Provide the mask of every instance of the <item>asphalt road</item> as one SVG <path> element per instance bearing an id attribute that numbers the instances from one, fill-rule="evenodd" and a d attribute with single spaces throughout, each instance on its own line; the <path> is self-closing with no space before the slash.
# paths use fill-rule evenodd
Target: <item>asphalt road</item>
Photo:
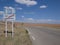
<path id="1" fill-rule="evenodd" d="M 58 29 L 49 28 L 45 27 L 26 27 L 26 28 L 29 32 L 30 37 L 32 41 L 32 44 L 35 45 L 60 45 L 60 31 L 58 31 Z"/>

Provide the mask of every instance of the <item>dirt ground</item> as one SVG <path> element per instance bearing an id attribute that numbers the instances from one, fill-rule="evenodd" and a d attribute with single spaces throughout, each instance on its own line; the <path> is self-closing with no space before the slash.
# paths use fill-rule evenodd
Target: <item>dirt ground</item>
<path id="1" fill-rule="evenodd" d="M 24 26 L 41 26 L 46 27 L 55 28 L 60 29 L 60 24 L 37 24 L 25 23 Z"/>

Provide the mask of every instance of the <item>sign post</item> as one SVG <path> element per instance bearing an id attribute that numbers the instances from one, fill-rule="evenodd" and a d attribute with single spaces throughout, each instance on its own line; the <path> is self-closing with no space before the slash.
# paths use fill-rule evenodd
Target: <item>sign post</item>
<path id="1" fill-rule="evenodd" d="M 14 35 L 14 26 L 13 28 L 15 17 L 15 9 L 11 7 L 5 7 L 5 16 L 4 14 L 5 23 L 6 27 L 5 25 L 5 36 L 6 38 L 8 33 L 7 22 L 10 21 L 11 21 L 12 25 L 11 24 L 12 30 L 12 38 Z"/>
<path id="2" fill-rule="evenodd" d="M 14 35 L 14 29 L 13 25 L 14 25 L 12 20 L 12 38 Z"/>
<path id="3" fill-rule="evenodd" d="M 4 23 L 6 24 L 5 29 L 5 37 L 7 37 L 7 21 Z"/>

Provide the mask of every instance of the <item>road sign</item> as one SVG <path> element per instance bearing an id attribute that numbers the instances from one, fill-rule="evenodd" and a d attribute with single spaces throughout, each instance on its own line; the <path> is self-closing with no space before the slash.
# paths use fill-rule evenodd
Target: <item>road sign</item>
<path id="1" fill-rule="evenodd" d="M 13 15 L 7 15 L 5 16 L 5 20 L 10 21 L 14 21 L 15 19 L 15 14 L 11 14 Z"/>
<path id="2" fill-rule="evenodd" d="M 7 37 L 7 33 L 8 29 L 7 27 L 8 27 L 7 23 L 8 21 L 12 21 L 12 26 L 11 24 L 12 28 L 12 38 L 14 35 L 14 27 L 13 26 L 15 18 L 15 9 L 11 7 L 5 7 L 4 18 L 5 22 L 6 20 L 5 25 L 6 25 L 5 28 L 6 34 L 5 32 L 5 37 Z"/>
<path id="3" fill-rule="evenodd" d="M 5 20 L 10 21 L 14 21 L 15 19 L 15 9 L 11 7 L 5 7 L 5 13 L 4 11 L 5 15 L 4 16 Z"/>

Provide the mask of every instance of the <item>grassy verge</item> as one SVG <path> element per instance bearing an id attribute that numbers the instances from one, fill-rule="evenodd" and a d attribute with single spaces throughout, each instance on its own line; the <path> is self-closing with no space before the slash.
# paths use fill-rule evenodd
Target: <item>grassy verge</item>
<path id="1" fill-rule="evenodd" d="M 8 33 L 8 37 L 6 39 L 4 32 L 3 34 L 4 28 L 0 27 L 0 33 L 1 31 L 0 36 L 0 45 L 32 45 L 32 43 L 29 37 L 28 33 L 25 29 L 21 28 L 16 27 L 18 28 L 14 28 L 14 37 L 12 38 L 10 33 Z M 10 30 L 9 29 L 9 31 L 10 31 Z"/>

